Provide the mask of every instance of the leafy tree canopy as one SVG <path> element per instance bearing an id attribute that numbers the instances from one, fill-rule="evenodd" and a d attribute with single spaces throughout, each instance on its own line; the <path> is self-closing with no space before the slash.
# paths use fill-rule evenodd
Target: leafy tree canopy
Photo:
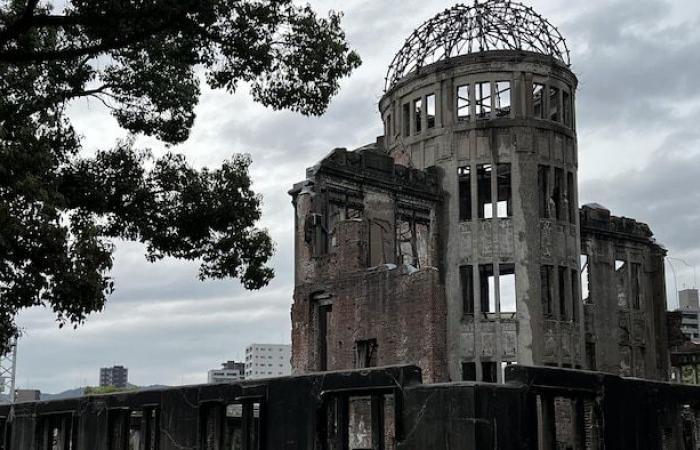
<path id="1" fill-rule="evenodd" d="M 233 92 L 244 82 L 257 102 L 276 109 L 288 109 L 312 116 L 323 113 L 342 79 L 361 63 L 357 54 L 348 47 L 337 12 L 324 17 L 289 0 L 70 0 L 60 10 L 38 0 L 0 0 L 0 249 L 0 351 L 17 331 L 14 318 L 21 309 L 42 304 L 55 312 L 60 326 L 81 324 L 91 312 L 101 311 L 114 286 L 110 276 L 114 238 L 144 242 L 151 262 L 166 256 L 201 261 L 200 278 L 238 278 L 248 290 L 266 286 L 274 272 L 266 265 L 274 249 L 268 232 L 255 226 L 260 218 L 260 197 L 251 190 L 248 156 L 236 155 L 215 170 L 193 169 L 181 155 L 171 154 L 157 159 L 135 148 L 132 137 L 90 157 L 81 154 L 80 140 L 65 112 L 70 100 L 89 97 L 100 100 L 128 133 L 154 136 L 170 146 L 187 140 L 193 124 L 202 76 L 211 87 Z"/>

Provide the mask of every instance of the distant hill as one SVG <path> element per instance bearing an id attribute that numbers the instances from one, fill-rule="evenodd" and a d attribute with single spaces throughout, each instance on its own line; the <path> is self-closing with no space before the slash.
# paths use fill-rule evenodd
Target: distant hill
<path id="1" fill-rule="evenodd" d="M 80 397 L 84 395 L 85 387 L 78 387 L 55 394 L 41 393 L 41 401 L 59 400 Z M 140 386 L 130 385 L 128 386 L 138 391 L 149 390 L 155 390 L 168 388 L 170 386 L 162 385 L 153 385 L 140 387 Z M 0 404 L 9 402 L 9 396 L 6 394 L 0 394 Z"/>

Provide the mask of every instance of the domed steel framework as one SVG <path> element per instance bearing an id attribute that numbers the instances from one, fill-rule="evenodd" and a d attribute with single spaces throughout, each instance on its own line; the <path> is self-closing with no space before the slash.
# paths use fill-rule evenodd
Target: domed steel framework
<path id="1" fill-rule="evenodd" d="M 477 0 L 473 6 L 459 4 L 437 15 L 423 24 L 415 30 L 394 58 L 387 73 L 385 89 L 388 90 L 396 81 L 426 65 L 457 56 L 492 50 L 524 50 L 551 56 L 567 65 L 570 65 L 570 54 L 564 39 L 556 27 L 528 6 L 506 0 L 489 0 L 480 4 Z"/>

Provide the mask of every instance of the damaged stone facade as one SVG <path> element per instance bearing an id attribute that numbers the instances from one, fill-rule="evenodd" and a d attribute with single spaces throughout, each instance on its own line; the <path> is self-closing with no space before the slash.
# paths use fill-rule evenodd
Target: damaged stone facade
<path id="1" fill-rule="evenodd" d="M 663 250 L 653 242 L 649 228 L 632 220 L 610 217 L 602 230 L 591 222 L 591 209 L 578 210 L 578 152 L 575 103 L 578 80 L 567 64 L 549 55 L 520 50 L 492 50 L 451 57 L 415 70 L 391 83 L 378 104 L 385 131 L 375 144 L 351 152 L 337 150 L 307 173 L 307 180 L 293 188 L 296 219 L 296 284 L 292 312 L 294 373 L 392 363 L 420 364 L 428 381 L 503 381 L 505 367 L 512 364 L 598 369 L 617 374 L 668 379 Z M 582 301 L 581 256 L 590 252 L 595 268 L 585 287 L 595 305 Z M 358 361 L 359 347 L 376 349 L 377 360 Z M 409 189 L 403 175 L 427 182 Z M 581 216 L 588 220 L 586 234 L 582 237 Z"/>
<path id="2" fill-rule="evenodd" d="M 664 261 L 666 250 L 656 243 L 648 226 L 633 219 L 611 216 L 610 211 L 598 205 L 586 205 L 581 210 L 583 300 L 585 310 L 587 367 L 592 370 L 599 370 L 624 376 L 666 380 L 669 376 L 669 364 Z"/>
<path id="3" fill-rule="evenodd" d="M 413 360 L 421 366 L 427 379 L 434 382 L 446 379 L 444 290 L 438 271 L 438 232 L 436 219 L 440 198 L 437 177 L 431 173 L 395 165 L 393 159 L 373 145 L 353 152 L 338 148 L 309 171 L 307 180 L 296 185 L 292 191 L 296 222 L 296 286 L 292 311 L 293 368 L 296 373 L 389 365 Z"/>

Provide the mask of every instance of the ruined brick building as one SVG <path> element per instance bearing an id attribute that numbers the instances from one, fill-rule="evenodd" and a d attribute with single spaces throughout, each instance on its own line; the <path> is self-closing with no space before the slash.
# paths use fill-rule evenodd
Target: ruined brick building
<path id="1" fill-rule="evenodd" d="M 413 33 L 391 63 L 379 109 L 385 132 L 375 143 L 355 150 L 336 149 L 307 171 L 306 178 L 291 189 L 295 213 L 295 289 L 292 310 L 293 370 L 297 373 L 399 364 L 418 364 L 427 382 L 466 380 L 502 382 L 504 367 L 512 363 L 602 370 L 626 376 L 667 379 L 669 363 L 665 314 L 664 249 L 655 243 L 649 227 L 632 219 L 615 217 L 599 205 L 578 206 L 578 155 L 575 100 L 578 81 L 570 66 L 569 51 L 557 29 L 529 8 L 513 2 L 491 0 L 468 7 L 460 5 L 436 15 Z"/>

